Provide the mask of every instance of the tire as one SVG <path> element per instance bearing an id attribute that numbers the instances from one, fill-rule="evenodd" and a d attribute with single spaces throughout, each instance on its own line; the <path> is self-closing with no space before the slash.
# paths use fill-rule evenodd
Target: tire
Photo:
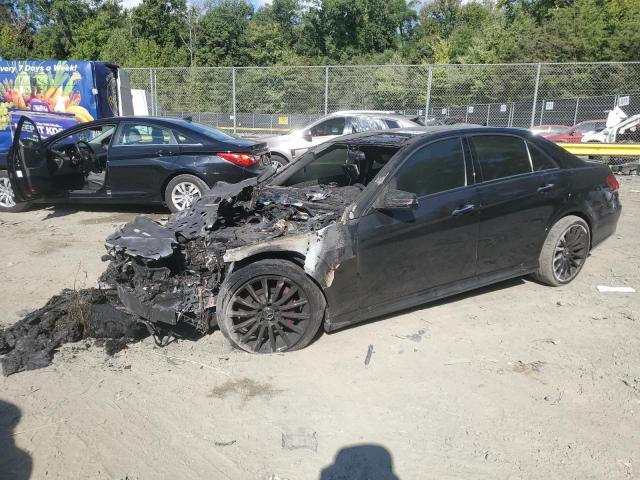
<path id="1" fill-rule="evenodd" d="M 271 166 L 272 166 L 276 168 L 281 168 L 287 165 L 289 162 L 285 157 L 279 154 L 271 154 Z"/>
<path id="2" fill-rule="evenodd" d="M 173 178 L 167 185 L 165 189 L 164 196 L 165 202 L 172 213 L 178 212 L 190 207 L 197 198 L 201 197 L 204 192 L 209 188 L 203 180 L 193 175 L 185 174 L 181 174 Z"/>
<path id="3" fill-rule="evenodd" d="M 556 222 L 548 233 L 539 256 L 539 270 L 532 276 L 539 281 L 551 286 L 560 286 L 570 283 L 579 274 L 588 256 L 591 243 L 591 234 L 589 226 L 582 218 L 571 215 L 563 218 Z"/>
<path id="4" fill-rule="evenodd" d="M 29 202 L 16 203 L 11 185 L 9 179 L 7 171 L 0 171 L 0 212 L 12 212 L 16 213 L 23 212 L 29 209 L 31 205 Z"/>
<path id="5" fill-rule="evenodd" d="M 326 308 L 326 302 L 322 291 L 305 273 L 300 267 L 286 260 L 261 260 L 233 272 L 223 283 L 218 296 L 217 320 L 220 330 L 234 347 L 251 353 L 269 353 L 291 351 L 303 348 L 311 342 L 318 332 L 323 321 Z"/>

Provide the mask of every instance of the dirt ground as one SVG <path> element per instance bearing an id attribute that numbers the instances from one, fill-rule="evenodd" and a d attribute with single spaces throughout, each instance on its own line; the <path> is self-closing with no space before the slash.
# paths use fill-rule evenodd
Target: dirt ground
<path id="1" fill-rule="evenodd" d="M 623 212 L 617 234 L 593 252 L 579 278 L 567 287 L 551 289 L 528 280 L 516 280 L 324 336 L 305 350 L 284 355 L 254 356 L 229 350 L 218 331 L 197 341 L 185 340 L 160 350 L 149 338 L 110 358 L 90 341 L 64 347 L 49 368 L 0 378 L 0 478 L 65 479 L 355 479 L 640 479 L 640 177 L 620 177 Z M 92 286 L 104 267 L 102 241 L 119 224 L 134 218 L 132 209 L 54 207 L 17 214 L 0 214 L 0 313 L 0 323 L 8 325 L 64 288 Z M 631 286 L 639 293 L 598 293 L 596 285 Z M 157 210 L 152 216 L 161 218 L 167 215 Z M 368 366 L 364 362 L 372 344 Z"/>

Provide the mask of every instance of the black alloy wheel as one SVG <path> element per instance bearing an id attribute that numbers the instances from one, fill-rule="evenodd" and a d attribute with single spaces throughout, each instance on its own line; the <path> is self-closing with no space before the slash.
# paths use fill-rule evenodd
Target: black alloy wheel
<path id="1" fill-rule="evenodd" d="M 290 279 L 277 276 L 263 276 L 249 281 L 242 285 L 231 298 L 231 311 L 229 315 L 233 320 L 232 332 L 239 335 L 239 341 L 257 353 L 271 353 L 290 348 L 298 342 L 305 332 L 305 325 L 310 319 L 308 299 L 302 289 Z"/>
<path id="2" fill-rule="evenodd" d="M 218 296 L 219 304 L 217 319 L 221 331 L 234 346 L 251 353 L 274 353 L 300 349 L 309 344 L 317 333 L 324 318 L 326 303 L 323 295 L 319 288 L 305 273 L 299 266 L 284 260 L 262 260 L 234 272 L 225 281 Z"/>
<path id="3" fill-rule="evenodd" d="M 555 249 L 553 262 L 555 275 L 558 280 L 563 283 L 567 283 L 575 277 L 582 267 L 588 255 L 590 238 L 588 230 L 582 224 L 574 224 L 564 231 L 557 244 Z"/>
<path id="4" fill-rule="evenodd" d="M 539 255 L 539 268 L 533 275 L 536 280 L 551 286 L 562 286 L 575 279 L 583 267 L 589 254 L 591 245 L 591 234 L 589 226 L 584 219 L 574 215 L 570 215 L 560 219 L 550 228 Z"/>

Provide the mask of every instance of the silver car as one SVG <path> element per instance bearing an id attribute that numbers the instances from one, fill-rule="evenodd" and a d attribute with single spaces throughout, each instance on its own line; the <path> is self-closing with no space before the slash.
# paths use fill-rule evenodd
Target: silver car
<path id="1" fill-rule="evenodd" d="M 410 128 L 423 125 L 417 116 L 411 117 L 390 112 L 378 111 L 339 111 L 323 117 L 300 129 L 293 130 L 285 135 L 269 137 L 261 140 L 266 141 L 270 149 L 272 165 L 277 168 L 294 161 L 309 149 L 319 144 L 339 136 L 353 133 L 394 128 Z"/>

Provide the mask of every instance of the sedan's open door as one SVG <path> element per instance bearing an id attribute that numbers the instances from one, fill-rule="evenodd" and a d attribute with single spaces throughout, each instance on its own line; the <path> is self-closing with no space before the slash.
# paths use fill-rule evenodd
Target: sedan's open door
<path id="1" fill-rule="evenodd" d="M 18 122 L 12 145 L 7 157 L 8 165 L 8 173 L 14 194 L 17 202 L 26 202 L 40 198 L 55 191 L 54 185 L 53 170 L 47 160 L 47 155 L 43 147 L 40 134 L 35 123 L 27 117 L 23 116 Z"/>

